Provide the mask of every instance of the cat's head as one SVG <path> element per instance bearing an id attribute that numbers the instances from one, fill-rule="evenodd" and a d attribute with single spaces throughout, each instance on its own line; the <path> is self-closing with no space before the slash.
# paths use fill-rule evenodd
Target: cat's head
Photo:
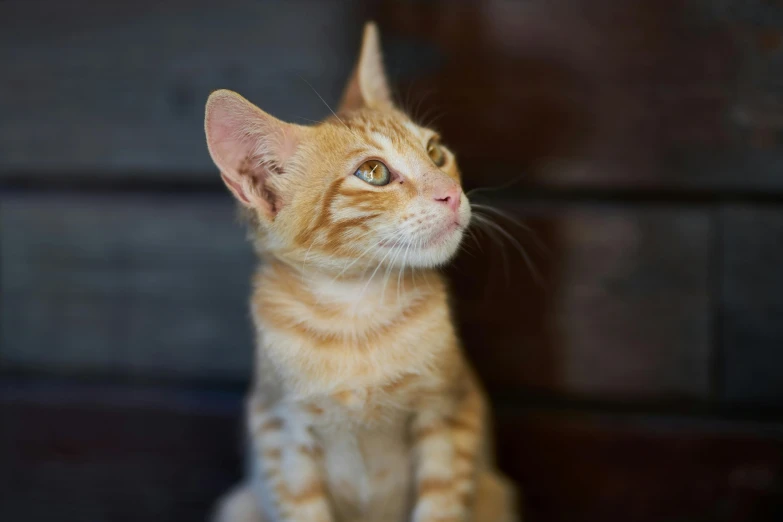
<path id="1" fill-rule="evenodd" d="M 312 127 L 281 122 L 233 92 L 222 90 L 212 93 L 206 105 L 205 127 L 209 151 L 228 188 L 251 216 L 260 250 L 291 264 L 350 273 L 381 265 L 430 267 L 443 264 L 455 254 L 471 216 L 470 206 L 460 184 L 460 176 L 453 153 L 442 145 L 436 132 L 418 125 L 393 105 L 384 71 L 377 29 L 370 23 L 365 28 L 361 53 L 336 115 Z"/>

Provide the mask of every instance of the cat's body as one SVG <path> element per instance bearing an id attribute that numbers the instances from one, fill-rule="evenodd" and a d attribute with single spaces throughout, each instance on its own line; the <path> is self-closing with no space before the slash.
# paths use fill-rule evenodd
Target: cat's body
<path id="1" fill-rule="evenodd" d="M 338 115 L 312 128 L 280 123 L 230 92 L 215 92 L 208 103 L 206 127 L 210 151 L 227 185 L 247 209 L 258 250 L 266 261 L 255 276 L 251 309 L 257 336 L 255 379 L 247 403 L 251 469 L 246 482 L 222 501 L 217 514 L 220 521 L 357 522 L 427 522 L 444 521 L 510 522 L 515 519 L 511 489 L 493 467 L 484 396 L 461 351 L 450 313 L 445 282 L 433 268 L 454 255 L 471 212 L 459 186 L 459 176 L 453 156 L 436 142 L 433 132 L 417 126 L 390 104 L 374 28 L 368 27 L 358 66 Z"/>
<path id="2" fill-rule="evenodd" d="M 259 374 L 275 373 L 264 377 L 256 386 L 258 396 L 284 398 L 288 410 L 296 409 L 303 422 L 312 427 L 312 441 L 317 441 L 321 470 L 336 518 L 343 522 L 406 521 L 414 497 L 412 467 L 414 437 L 408 432 L 412 413 L 426 401 L 450 403 L 461 394 L 472 395 L 477 413 L 481 408 L 475 384 L 463 362 L 449 318 L 443 281 L 433 272 L 408 275 L 400 282 L 399 303 L 396 282 L 384 291 L 382 277 L 370 284 L 360 302 L 362 307 L 354 313 L 355 298 L 367 283 L 361 279 L 335 284 L 328 280 L 301 282 L 299 272 L 273 263 L 263 267 L 258 276 L 253 306 L 258 328 L 263 334 Z M 308 329 L 318 328 L 318 334 L 298 330 L 294 324 L 308 323 Z M 292 336 L 301 344 L 292 347 Z M 486 461 L 479 467 L 486 470 Z"/>

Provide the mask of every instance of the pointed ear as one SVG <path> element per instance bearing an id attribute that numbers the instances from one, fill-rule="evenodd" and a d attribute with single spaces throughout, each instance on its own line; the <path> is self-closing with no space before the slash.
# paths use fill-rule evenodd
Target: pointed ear
<path id="1" fill-rule="evenodd" d="M 268 217 L 273 219 L 281 205 L 281 198 L 275 192 L 270 178 L 284 172 L 286 163 L 299 145 L 303 131 L 302 127 L 282 122 L 264 112 L 238 94 L 227 90 L 219 90 L 211 94 L 206 104 L 205 129 L 209 152 L 215 164 L 220 170 L 223 181 L 241 203 L 247 207 L 261 210 Z"/>
<path id="2" fill-rule="evenodd" d="M 370 107 L 377 108 L 393 106 L 390 91 L 384 70 L 378 29 L 374 23 L 369 22 L 365 25 L 362 46 L 358 60 L 350 79 L 344 91 L 339 110 L 346 111 L 353 110 L 363 107 Z"/>

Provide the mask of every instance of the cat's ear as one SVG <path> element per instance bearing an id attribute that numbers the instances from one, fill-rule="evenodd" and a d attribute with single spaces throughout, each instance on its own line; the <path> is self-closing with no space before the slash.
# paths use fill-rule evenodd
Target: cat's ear
<path id="1" fill-rule="evenodd" d="M 374 23 L 368 22 L 365 26 L 360 54 L 350 79 L 344 91 L 340 107 L 341 111 L 355 110 L 363 107 L 380 108 L 393 106 L 392 98 L 384 69 L 378 29 Z"/>
<path id="2" fill-rule="evenodd" d="M 243 205 L 263 211 L 267 217 L 273 218 L 279 209 L 281 202 L 279 195 L 274 192 L 270 178 L 284 172 L 286 163 L 291 157 L 302 140 L 303 127 L 283 122 L 266 113 L 238 94 L 227 90 L 218 90 L 211 94 L 206 104 L 205 129 L 209 152 L 226 185 Z"/>

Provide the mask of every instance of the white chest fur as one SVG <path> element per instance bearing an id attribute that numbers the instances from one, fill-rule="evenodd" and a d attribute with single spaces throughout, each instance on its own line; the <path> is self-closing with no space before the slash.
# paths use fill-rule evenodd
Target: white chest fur
<path id="1" fill-rule="evenodd" d="M 323 470 L 332 500 L 336 518 L 341 522 L 404 522 L 410 507 L 411 461 L 410 448 L 405 432 L 404 419 L 400 418 L 372 429 L 361 429 L 332 426 L 317 429 L 316 433 L 324 448 Z"/>

